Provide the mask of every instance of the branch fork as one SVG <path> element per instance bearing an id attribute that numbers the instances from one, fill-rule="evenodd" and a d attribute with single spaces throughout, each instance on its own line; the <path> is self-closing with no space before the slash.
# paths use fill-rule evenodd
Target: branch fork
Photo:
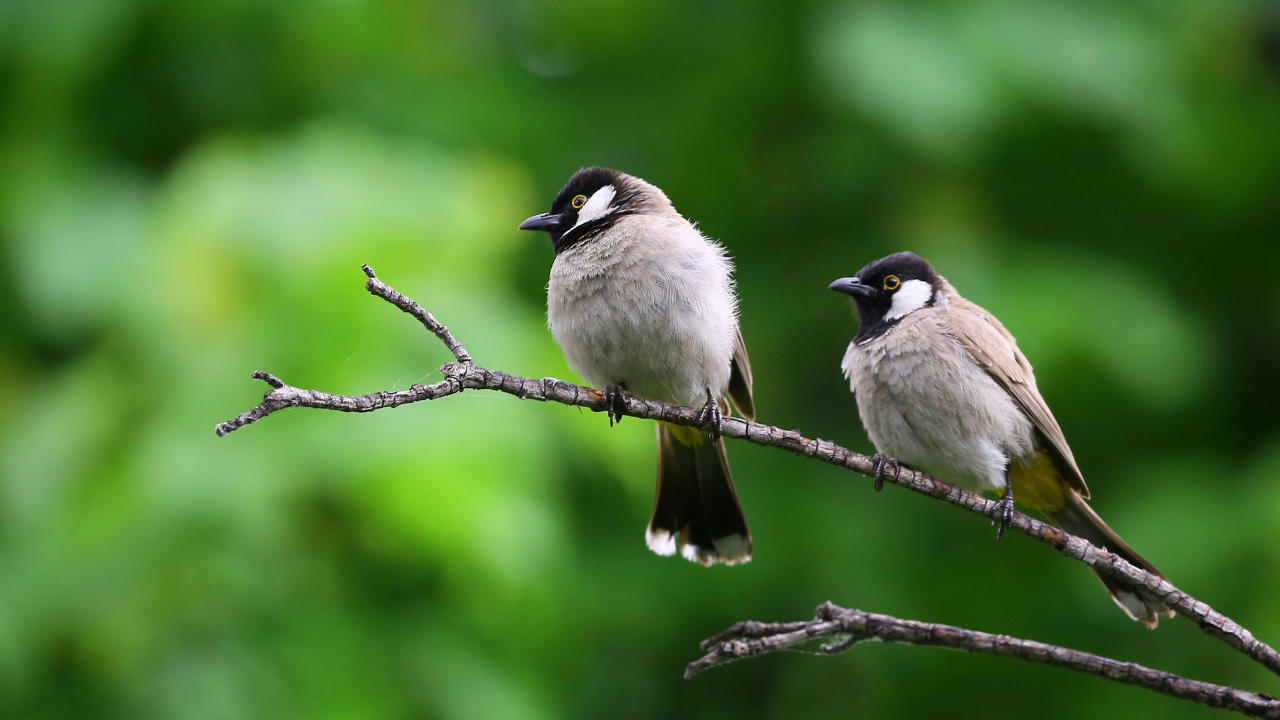
<path id="1" fill-rule="evenodd" d="M 812 621 L 785 623 L 743 622 L 702 643 L 707 655 L 688 666 L 686 678 L 725 661 L 755 656 L 825 637 L 838 638 L 822 647 L 827 654 L 843 653 L 865 639 L 949 647 L 1061 666 L 1255 717 L 1280 718 L 1280 701 L 1265 695 L 1194 681 L 1129 663 L 1028 640 L 842 608 L 828 603 L 819 607 Z M 523 399 L 552 402 L 604 412 L 611 406 L 602 391 L 552 378 L 531 379 L 479 367 L 454 335 L 419 304 L 381 281 L 370 266 L 363 265 L 367 290 L 415 318 L 448 348 L 455 360 L 439 368 L 445 379 L 428 385 L 415 384 L 406 390 L 347 396 L 293 387 L 268 372 L 255 371 L 252 377 L 272 386 L 259 405 L 215 427 L 218 436 L 224 436 L 284 408 L 303 407 L 350 412 L 366 412 L 459 394 L 468 389 L 502 392 Z M 1102 573 L 1121 580 L 1157 598 L 1204 631 L 1280 676 L 1280 653 L 1254 637 L 1250 631 L 1166 581 L 1077 536 L 1016 511 L 1008 526 Z M 820 460 L 871 477 L 878 485 L 888 482 L 999 522 L 1000 503 L 899 465 L 892 475 L 882 470 L 885 461 L 863 455 L 828 440 L 806 438 L 797 430 L 788 430 L 727 415 L 722 420 L 722 435 Z M 696 428 L 703 422 L 699 409 L 627 395 L 613 409 L 622 415 Z"/>
<path id="2" fill-rule="evenodd" d="M 817 607 L 813 621 L 777 623 L 740 622 L 723 632 L 702 642 L 703 657 L 689 664 L 684 674 L 687 678 L 720 664 L 793 648 L 821 638 L 832 638 L 833 642 L 821 644 L 823 654 L 834 655 L 848 651 L 860 642 L 874 640 L 916 645 L 943 647 L 972 653 L 1011 657 L 1034 663 L 1056 666 L 1147 689 L 1170 696 L 1259 718 L 1280 718 L 1280 701 L 1268 695 L 1189 679 L 1134 663 L 1123 662 L 1089 653 L 1039 642 L 940 624 L 901 619 L 891 616 L 844 608 L 827 602 Z"/>

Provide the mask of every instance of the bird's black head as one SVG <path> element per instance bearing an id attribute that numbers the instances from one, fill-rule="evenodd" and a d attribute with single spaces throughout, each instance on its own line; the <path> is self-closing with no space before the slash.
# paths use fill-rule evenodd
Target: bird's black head
<path id="1" fill-rule="evenodd" d="M 840 279 L 832 283 L 829 288 L 852 296 L 861 324 L 855 342 L 861 342 L 884 333 L 909 314 L 920 309 L 933 306 L 937 302 L 945 302 L 945 294 L 941 294 L 943 280 L 927 261 L 910 252 L 899 252 L 868 264 L 854 276 Z"/>
<path id="2" fill-rule="evenodd" d="M 638 179 L 621 172 L 601 167 L 588 167 L 575 173 L 557 195 L 549 212 L 533 216 L 521 223 L 518 229 L 548 232 L 557 253 L 603 232 L 622 216 L 640 211 L 642 206 L 646 189 L 651 189 L 661 195 L 660 191 Z"/>

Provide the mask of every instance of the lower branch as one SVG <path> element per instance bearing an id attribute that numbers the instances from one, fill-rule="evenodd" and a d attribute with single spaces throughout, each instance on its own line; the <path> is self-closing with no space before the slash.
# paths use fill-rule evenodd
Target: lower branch
<path id="1" fill-rule="evenodd" d="M 366 264 L 366 289 L 419 320 L 449 348 L 456 360 L 440 368 L 446 379 L 428 386 L 414 385 L 408 390 L 356 396 L 344 396 L 292 387 L 266 372 L 256 371 L 252 377 L 266 381 L 272 388 L 258 406 L 214 428 L 220 437 L 287 407 L 305 407 L 351 412 L 366 412 L 426 400 L 439 399 L 471 389 L 497 391 L 528 399 L 556 402 L 604 413 L 609 407 L 601 391 L 549 378 L 531 379 L 478 367 L 451 333 L 419 305 L 379 280 Z M 1122 581 L 1157 598 L 1206 632 L 1280 676 L 1280 653 L 1254 637 L 1250 631 L 1166 581 L 1079 537 L 1019 512 L 1014 514 L 1010 527 L 1058 550 L 1061 554 L 1084 563 L 1099 572 Z M 754 444 L 783 449 L 875 478 L 873 459 L 829 441 L 804 437 L 798 430 L 788 430 L 726 415 L 722 429 L 723 437 L 744 439 Z M 903 467 L 883 480 L 997 521 L 1000 510 L 995 501 Z M 702 427 L 698 409 L 627 395 L 621 414 L 690 427 Z"/>
<path id="2" fill-rule="evenodd" d="M 1260 718 L 1280 718 L 1280 701 L 1267 695 L 1189 679 L 1169 673 L 1076 650 L 1008 636 L 980 632 L 948 625 L 929 623 L 843 608 L 827 602 L 817 608 L 814 620 L 784 623 L 742 622 L 700 644 L 706 656 L 687 665 L 686 678 L 723 663 L 796 647 L 820 638 L 837 638 L 836 642 L 821 645 L 821 651 L 831 655 L 842 653 L 865 641 L 878 641 L 950 648 L 967 652 L 1017 658 L 1025 661 L 1061 667 L 1150 690 L 1173 697 Z"/>

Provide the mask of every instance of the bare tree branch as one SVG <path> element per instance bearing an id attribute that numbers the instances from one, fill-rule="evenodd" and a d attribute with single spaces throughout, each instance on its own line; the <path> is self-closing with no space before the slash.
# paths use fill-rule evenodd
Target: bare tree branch
<path id="1" fill-rule="evenodd" d="M 455 357 L 456 362 L 464 365 L 472 363 L 472 358 L 462 346 L 451 334 L 446 327 L 438 321 L 415 301 L 403 295 L 378 279 L 373 269 L 365 263 L 361 268 L 368 278 L 365 287 L 371 293 L 384 299 L 419 320 L 424 327 L 438 337 Z"/>
<path id="2" fill-rule="evenodd" d="M 258 406 L 214 428 L 221 437 L 286 407 L 304 407 L 351 412 L 366 412 L 426 400 L 435 400 L 470 389 L 492 390 L 539 401 L 549 401 L 605 413 L 608 404 L 600 391 L 551 378 L 531 379 L 478 367 L 450 332 L 418 304 L 379 280 L 366 264 L 367 289 L 416 318 L 449 348 L 456 360 L 440 368 L 446 379 L 428 386 L 414 385 L 405 391 L 387 391 L 358 396 L 345 396 L 291 387 L 269 373 L 258 371 L 253 374 L 273 387 Z M 1156 575 L 1134 566 L 1117 555 L 1018 511 L 1009 526 L 1106 575 L 1119 579 L 1156 597 L 1179 614 L 1193 621 L 1200 629 L 1280 675 L 1280 654 L 1235 622 Z M 875 478 L 873 459 L 826 440 L 804 438 L 797 429 L 789 431 L 736 417 L 723 417 L 723 435 L 821 460 Z M 883 480 L 998 521 L 997 502 L 904 467 L 876 481 Z M 691 427 L 701 426 L 698 409 L 627 395 L 621 414 Z"/>
<path id="3" fill-rule="evenodd" d="M 890 616 L 843 608 L 827 602 L 817 608 L 813 621 L 779 623 L 741 622 L 702 643 L 701 648 L 708 654 L 687 666 L 686 678 L 720 664 L 791 648 L 822 638 L 837 638 L 836 642 L 823 644 L 820 650 L 829 655 L 841 654 L 861 642 L 878 641 L 950 648 L 966 652 L 1012 657 L 1031 662 L 1066 668 L 1217 708 L 1235 711 L 1255 718 L 1280 718 L 1280 701 L 1270 696 L 1189 679 L 1169 673 L 1080 651 L 1028 640 L 981 632 L 947 625 L 900 619 Z"/>

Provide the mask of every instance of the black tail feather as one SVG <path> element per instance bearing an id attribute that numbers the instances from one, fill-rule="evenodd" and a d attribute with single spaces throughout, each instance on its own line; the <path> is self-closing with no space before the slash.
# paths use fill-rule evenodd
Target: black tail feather
<path id="1" fill-rule="evenodd" d="M 677 548 L 686 559 L 708 566 L 721 562 L 729 565 L 751 560 L 752 543 L 749 531 L 734 489 L 722 438 L 713 442 L 702 433 L 682 428 L 674 429 L 660 422 L 657 426 L 658 454 L 658 479 L 654 513 L 646 534 L 646 541 L 651 550 L 661 555 L 673 555 Z M 681 436 L 694 442 L 686 445 Z"/>
<path id="2" fill-rule="evenodd" d="M 1117 554 L 1130 563 L 1163 578 L 1163 574 L 1136 552 L 1107 525 L 1076 492 L 1068 492 L 1067 504 L 1062 510 L 1046 514 L 1055 525 L 1074 535 L 1080 536 L 1096 546 Z M 1149 628 L 1156 628 L 1161 615 L 1172 617 L 1173 611 L 1157 599 L 1139 591 L 1127 584 L 1099 573 L 1099 578 L 1117 604 L 1131 619 L 1142 622 Z"/>

